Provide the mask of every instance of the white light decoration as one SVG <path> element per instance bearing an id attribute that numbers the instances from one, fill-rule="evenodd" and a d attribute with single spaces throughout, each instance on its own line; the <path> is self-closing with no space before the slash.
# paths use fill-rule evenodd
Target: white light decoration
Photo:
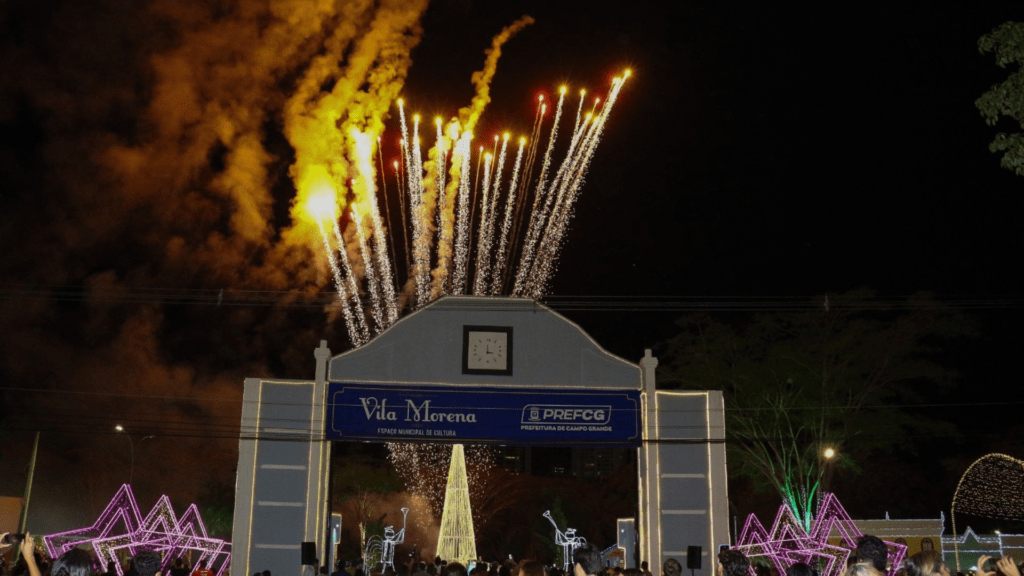
<path id="1" fill-rule="evenodd" d="M 379 535 L 374 535 L 368 540 L 364 555 L 368 566 L 371 567 L 378 563 L 377 557 L 379 554 L 380 571 L 383 572 L 388 568 L 395 569 L 393 561 L 394 556 L 397 545 L 404 542 L 407 516 L 409 508 L 403 507 L 401 510 L 403 514 L 403 527 L 400 531 L 396 533 L 393 526 L 386 526 L 383 540 Z"/>
<path id="2" fill-rule="evenodd" d="M 468 566 L 468 562 L 476 559 L 475 537 L 472 518 L 463 445 L 457 444 L 453 446 L 445 499 L 437 550 L 439 556 L 449 561 L 456 561 Z"/>
<path id="3" fill-rule="evenodd" d="M 961 570 L 960 552 L 956 526 L 956 513 L 961 512 L 989 518 L 1012 520 L 1024 520 L 1024 461 L 1003 454 L 993 453 L 980 458 L 968 467 L 959 482 L 953 498 L 951 519 L 957 571 Z"/>
<path id="4" fill-rule="evenodd" d="M 542 515 L 551 522 L 555 529 L 555 543 L 563 548 L 563 569 L 566 573 L 573 568 L 573 553 L 575 549 L 585 544 L 587 539 L 576 535 L 576 528 L 568 528 L 563 532 L 561 531 L 548 510 Z"/>

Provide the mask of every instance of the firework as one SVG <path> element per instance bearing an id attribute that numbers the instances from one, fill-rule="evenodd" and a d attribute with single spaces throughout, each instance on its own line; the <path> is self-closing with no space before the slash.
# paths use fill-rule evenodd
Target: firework
<path id="1" fill-rule="evenodd" d="M 515 207 L 517 181 L 522 161 L 525 138 L 521 138 L 512 173 L 512 178 L 509 188 L 509 196 L 507 200 L 505 216 L 501 230 L 491 289 L 491 294 L 501 294 L 503 282 L 502 280 L 506 262 L 508 247 L 508 238 L 513 216 L 516 212 Z"/>
<path id="2" fill-rule="evenodd" d="M 452 452 L 452 446 L 444 444 L 418 444 L 388 443 L 389 459 L 409 492 L 421 498 L 428 503 L 431 512 L 437 517 L 442 516 L 445 499 L 446 483 Z M 469 496 L 471 501 L 479 501 L 483 498 L 484 480 L 494 465 L 494 450 L 486 446 L 469 446 L 464 449 L 465 468 L 469 484 Z"/>
<path id="3" fill-rule="evenodd" d="M 371 178 L 374 140 L 364 133 L 353 132 L 350 138 L 358 144 L 355 155 L 358 178 L 352 183 L 353 194 L 366 200 L 364 209 L 351 214 L 351 219 L 366 218 L 370 225 L 352 221 L 353 251 L 363 265 L 357 269 L 350 264 L 343 238 L 335 222 L 338 256 L 332 267 L 340 299 L 347 303 L 346 327 L 352 342 L 358 346 L 393 323 L 403 311 L 416 309 L 441 296 L 469 292 L 476 295 L 501 295 L 508 274 L 514 274 L 511 296 L 540 298 L 555 268 L 560 249 L 589 166 L 629 71 L 614 80 L 606 100 L 594 99 L 594 111 L 582 114 L 586 92 L 582 90 L 565 156 L 556 167 L 555 152 L 567 88 L 561 88 L 536 179 L 531 178 L 546 106 L 540 99 L 529 148 L 522 138 L 511 171 L 506 171 L 509 134 L 494 137 L 493 151 L 488 152 L 481 146 L 475 172 L 470 163 L 471 132 L 457 119 L 435 119 L 436 137 L 425 164 L 420 143 L 420 116 L 414 114 L 410 139 L 403 100 L 397 100 L 401 139 L 401 162 L 395 161 L 395 185 L 404 221 L 406 213 L 411 226 L 411 246 L 404 230 L 392 240 L 380 214 L 377 190 L 387 190 L 385 183 L 378 186 Z M 402 285 L 392 271 L 396 243 L 406 247 L 406 288 L 398 295 L 393 287 Z M 472 182 L 479 182 L 479 198 L 473 203 Z M 359 295 L 366 295 L 366 304 L 360 304 Z M 511 258 L 518 253 L 518 263 Z"/>
<path id="4" fill-rule="evenodd" d="M 434 144 L 425 151 L 421 146 L 421 115 L 413 113 L 410 130 L 405 101 L 392 92 L 375 91 L 366 109 L 345 111 L 334 107 L 333 94 L 311 104 L 305 91 L 294 99 L 286 127 L 301 156 L 295 168 L 298 195 L 295 214 L 299 223 L 314 223 L 326 252 L 350 342 L 357 347 L 389 327 L 403 314 L 448 294 L 500 295 L 510 282 L 512 296 L 540 298 L 556 266 L 558 254 L 585 176 L 616 98 L 629 73 L 615 79 L 604 103 L 595 98 L 592 112 L 582 115 L 586 92 L 582 90 L 564 159 L 556 162 L 556 148 L 567 88 L 561 87 L 550 125 L 545 121 L 548 105 L 541 95 L 529 139 L 521 140 L 511 170 L 507 170 L 509 134 L 494 137 L 491 151 L 480 145 L 475 172 L 470 157 L 473 131 L 490 98 L 489 89 L 503 42 L 533 20 L 524 17 L 498 34 L 487 53 L 484 69 L 472 76 L 477 91 L 470 105 L 449 119 L 435 118 Z M 395 103 L 401 136 L 399 158 L 393 165 L 397 198 L 389 198 L 380 143 L 387 106 L 381 99 Z M 401 215 L 400 233 L 391 221 L 392 203 Z M 323 80 L 311 72 L 302 85 L 312 87 Z M 373 154 L 379 157 L 380 173 L 374 165 Z M 405 266 L 397 265 L 400 251 Z"/>

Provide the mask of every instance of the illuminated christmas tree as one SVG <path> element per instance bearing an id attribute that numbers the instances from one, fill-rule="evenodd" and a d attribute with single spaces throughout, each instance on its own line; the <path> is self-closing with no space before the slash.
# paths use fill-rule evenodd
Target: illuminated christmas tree
<path id="1" fill-rule="evenodd" d="M 475 538 L 473 526 L 463 445 L 457 444 L 452 447 L 452 452 L 437 550 L 437 555 L 449 561 L 456 561 L 465 565 L 476 558 Z"/>

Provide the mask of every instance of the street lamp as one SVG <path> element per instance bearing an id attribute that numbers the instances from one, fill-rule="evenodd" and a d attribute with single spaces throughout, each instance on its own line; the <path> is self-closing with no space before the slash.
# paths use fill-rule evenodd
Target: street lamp
<path id="1" fill-rule="evenodd" d="M 835 449 L 830 446 L 826 446 L 820 454 L 818 477 L 818 488 L 816 492 L 817 498 L 817 505 L 819 509 L 822 503 L 823 493 L 828 492 L 832 472 L 831 463 L 837 453 Z"/>
<path id="2" fill-rule="evenodd" d="M 133 477 L 134 461 L 134 450 L 132 436 L 119 424 L 114 427 L 117 432 L 124 433 L 129 441 L 130 449 L 130 471 L 128 484 L 131 485 Z M 154 436 L 151 435 L 143 437 L 140 441 L 140 446 L 144 440 L 153 438 Z"/>

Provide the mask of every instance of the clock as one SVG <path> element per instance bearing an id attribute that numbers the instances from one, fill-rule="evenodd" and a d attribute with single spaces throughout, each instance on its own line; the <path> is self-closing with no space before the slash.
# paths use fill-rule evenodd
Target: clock
<path id="1" fill-rule="evenodd" d="M 465 325 L 463 331 L 462 374 L 497 375 L 512 376 L 513 327 L 483 326 L 475 326 Z"/>

